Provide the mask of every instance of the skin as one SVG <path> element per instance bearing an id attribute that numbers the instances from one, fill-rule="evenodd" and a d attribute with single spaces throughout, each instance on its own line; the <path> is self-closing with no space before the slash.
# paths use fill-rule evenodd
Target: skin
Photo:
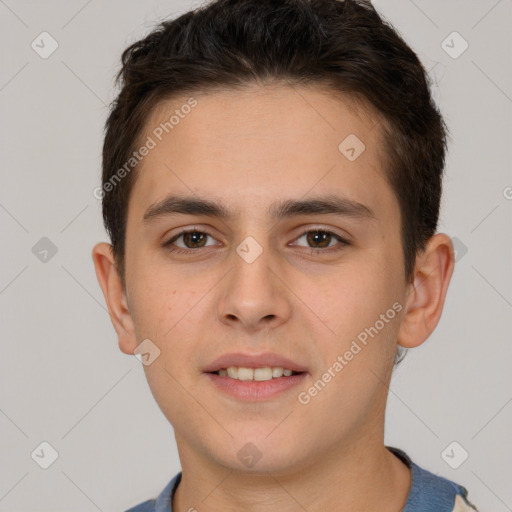
<path id="1" fill-rule="evenodd" d="M 397 512 L 405 505 L 411 484 L 410 469 L 384 446 L 384 412 L 397 344 L 412 349 L 425 341 L 438 324 L 454 265 L 454 254 L 450 236 L 437 232 L 417 258 L 413 282 L 405 282 L 398 201 L 385 178 L 379 116 L 318 88 L 253 85 L 242 91 L 224 91 L 194 96 L 199 104 L 144 158 L 130 198 L 126 238 L 126 291 L 116 270 L 110 244 L 98 243 L 91 254 L 122 352 L 131 355 L 142 340 L 149 338 L 161 351 L 154 363 L 143 367 L 156 402 L 174 428 L 183 474 L 173 501 L 173 511 L 291 511 L 303 508 L 311 512 L 328 510 Z M 226 352 L 260 353 L 270 351 L 291 358 L 309 369 L 304 385 L 261 403 L 246 403 L 228 397 L 214 387 L 201 369 Z M 329 193 L 347 197 L 371 208 L 376 213 L 373 221 L 330 214 L 298 216 L 276 221 L 266 213 L 271 202 L 286 199 L 304 199 Z M 143 222 L 144 211 L 170 193 L 215 199 L 239 214 L 231 220 L 189 215 L 174 215 Z M 403 308 L 306 406 L 298 401 L 298 393 L 308 389 L 346 352 L 357 335 L 375 323 L 397 301 Z M 141 141 L 187 100 L 165 101 L 148 119 Z M 176 254 L 161 246 L 185 227 L 210 235 L 204 240 L 177 238 L 174 247 L 190 248 L 190 255 Z M 337 148 L 348 134 L 355 134 L 367 147 L 355 161 L 349 161 Z M 262 247 L 263 253 L 249 265 L 235 249 L 249 235 Z M 246 467 L 236 455 L 247 442 L 253 443 L 263 456 L 252 468 Z M 350 245 L 343 245 L 333 236 L 324 244 L 301 234 L 316 227 L 350 240 Z M 311 248 L 340 250 L 310 254 Z"/>

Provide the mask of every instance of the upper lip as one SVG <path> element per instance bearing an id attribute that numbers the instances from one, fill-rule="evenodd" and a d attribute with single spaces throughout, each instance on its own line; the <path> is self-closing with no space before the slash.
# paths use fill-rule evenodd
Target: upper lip
<path id="1" fill-rule="evenodd" d="M 215 372 L 221 369 L 225 369 L 231 366 L 251 368 L 274 367 L 280 367 L 298 372 L 306 372 L 307 368 L 287 358 L 274 353 L 251 354 L 235 353 L 227 353 L 217 358 L 202 371 L 206 372 Z"/>

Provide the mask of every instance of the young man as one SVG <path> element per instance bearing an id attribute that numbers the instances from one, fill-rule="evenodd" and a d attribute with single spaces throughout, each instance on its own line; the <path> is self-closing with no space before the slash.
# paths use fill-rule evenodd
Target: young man
<path id="1" fill-rule="evenodd" d="M 456 512 L 473 510 L 464 487 L 420 468 L 400 449 L 384 446 L 385 407 L 391 374 L 401 350 L 422 345 L 438 324 L 455 262 L 450 236 L 436 232 L 446 145 L 446 127 L 431 98 L 425 72 L 416 55 L 367 2 L 350 0 L 219 0 L 162 25 L 123 53 L 122 88 L 107 121 L 103 155 L 103 215 L 112 244 L 98 243 L 92 252 L 95 267 L 123 353 L 139 354 L 154 398 L 174 429 L 182 469 L 155 500 L 147 500 L 130 511 L 303 511 Z"/>

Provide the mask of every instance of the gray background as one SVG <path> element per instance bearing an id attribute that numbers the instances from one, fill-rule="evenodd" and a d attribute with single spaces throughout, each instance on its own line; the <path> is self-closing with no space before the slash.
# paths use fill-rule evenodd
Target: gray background
<path id="1" fill-rule="evenodd" d="M 120 511 L 156 495 L 180 468 L 172 430 L 151 395 L 138 359 L 121 353 L 93 268 L 91 250 L 95 242 L 105 239 L 99 203 L 91 191 L 99 184 L 103 128 L 122 49 L 148 32 L 162 18 L 176 15 L 200 4 L 188 1 L 1 1 L 0 6 L 0 74 L 1 164 L 0 213 L 2 249 L 0 276 L 1 347 L 0 368 L 0 511 Z M 435 93 L 452 134 L 439 230 L 452 236 L 458 249 L 458 259 L 440 324 L 426 344 L 410 352 L 391 380 L 385 444 L 402 448 L 420 465 L 466 486 L 472 500 L 487 512 L 512 510 L 511 464 L 512 453 L 511 318 L 512 297 L 510 208 L 512 204 L 511 147 L 511 0 L 379 1 L 374 5 L 392 22 L 418 54 L 437 82 Z M 470 45 L 457 59 L 447 54 L 441 43 L 456 30 Z M 30 45 L 46 30 L 60 46 L 45 60 Z M 36 464 L 51 453 L 38 445 L 46 440 L 59 454 L 48 470 Z M 453 466 L 467 450 L 469 457 L 455 470 L 440 455 L 454 440 L 459 444 L 449 454 Z M 452 54 L 461 50 L 461 39 L 448 38 Z M 58 249 L 44 257 L 44 236 Z"/>

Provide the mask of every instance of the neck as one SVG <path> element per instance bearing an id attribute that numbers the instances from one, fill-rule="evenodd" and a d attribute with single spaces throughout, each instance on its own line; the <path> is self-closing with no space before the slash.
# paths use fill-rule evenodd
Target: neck
<path id="1" fill-rule="evenodd" d="M 198 456 L 186 449 L 176 433 L 176 440 L 181 448 L 182 478 L 173 499 L 173 512 L 188 512 L 192 511 L 211 512 L 221 510 L 227 512 L 245 510 L 253 512 L 268 512 L 278 509 L 283 512 L 302 510 L 317 512 L 328 510 L 339 510 L 345 512 L 363 512 L 369 510 L 378 510 L 382 512 L 396 512 L 405 506 L 411 485 L 411 474 L 409 468 L 397 457 L 385 448 L 382 437 L 373 432 L 373 436 L 354 442 L 347 443 L 342 447 L 325 454 L 315 454 L 315 460 L 297 465 L 285 473 L 272 472 L 248 473 L 221 466 Z"/>

